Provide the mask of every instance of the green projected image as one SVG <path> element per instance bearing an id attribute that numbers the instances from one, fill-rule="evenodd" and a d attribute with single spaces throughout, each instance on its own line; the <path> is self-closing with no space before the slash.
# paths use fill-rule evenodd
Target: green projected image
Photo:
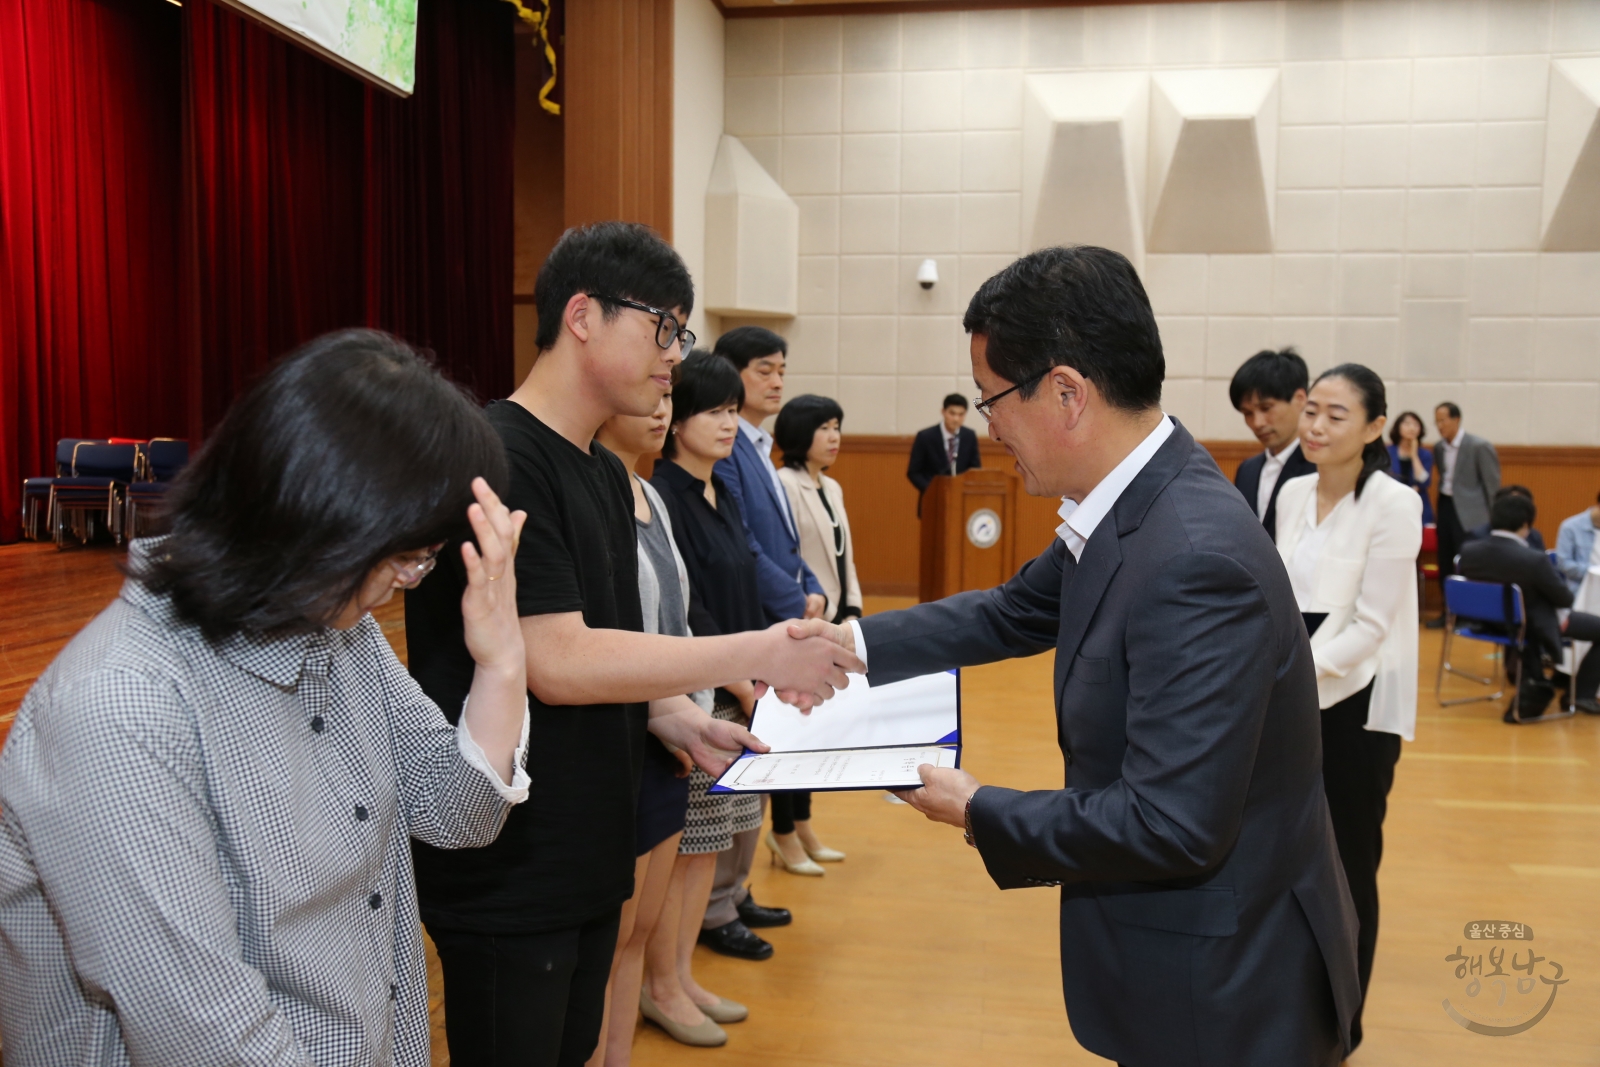
<path id="1" fill-rule="evenodd" d="M 224 0 L 269 21 L 312 46 L 313 50 L 402 94 L 409 95 L 414 88 L 417 9 L 418 0 Z"/>

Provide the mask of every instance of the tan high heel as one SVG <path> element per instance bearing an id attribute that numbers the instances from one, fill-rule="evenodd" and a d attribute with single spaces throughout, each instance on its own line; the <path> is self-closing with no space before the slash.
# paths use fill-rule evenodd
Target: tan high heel
<path id="1" fill-rule="evenodd" d="M 810 858 L 820 863 L 832 863 L 841 862 L 846 859 L 846 853 L 820 844 L 815 848 L 809 847 L 802 839 L 801 843 Z"/>
<path id="2" fill-rule="evenodd" d="M 793 874 L 816 877 L 825 875 L 825 870 L 810 859 L 795 864 L 785 858 L 777 842 L 773 831 L 768 830 L 764 839 L 765 846 L 771 851 L 773 864 Z"/>
<path id="3" fill-rule="evenodd" d="M 687 1026 L 670 1018 L 656 1005 L 646 991 L 641 990 L 640 1011 L 645 1019 L 659 1027 L 677 1042 L 693 1047 L 720 1047 L 726 1044 L 728 1035 L 719 1025 L 708 1016 L 695 1026 Z"/>

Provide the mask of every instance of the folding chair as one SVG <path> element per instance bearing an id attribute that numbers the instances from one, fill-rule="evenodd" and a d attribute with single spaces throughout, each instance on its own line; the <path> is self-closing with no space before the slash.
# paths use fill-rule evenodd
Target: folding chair
<path id="1" fill-rule="evenodd" d="M 121 489 L 135 479 L 137 460 L 137 446 L 81 443 L 74 450 L 72 472 L 70 476 L 55 479 L 50 496 L 51 524 L 57 548 L 64 547 L 68 513 L 74 516 L 73 531 L 81 543 L 87 543 L 94 534 L 89 520 L 93 513 L 103 511 L 105 524 L 117 543 L 121 543 Z"/>
<path id="2" fill-rule="evenodd" d="M 1497 674 L 1504 677 L 1504 657 L 1508 650 L 1521 657 L 1527 641 L 1525 603 L 1522 591 L 1518 585 L 1474 581 L 1453 574 L 1443 582 L 1446 618 L 1445 633 L 1436 680 L 1435 697 L 1440 706 L 1453 706 L 1482 701 L 1496 701 L 1505 695 L 1503 688 L 1486 695 L 1445 700 L 1442 696 L 1442 683 L 1446 671 L 1486 686 L 1496 684 L 1497 677 L 1482 677 L 1454 666 L 1449 658 L 1457 637 L 1493 645 L 1500 669 Z M 1516 722 L 1548 721 L 1576 714 L 1571 698 L 1574 687 L 1569 686 L 1568 707 L 1560 712 L 1526 720 L 1520 716 L 1520 684 L 1514 687 L 1510 709 Z"/>
<path id="3" fill-rule="evenodd" d="M 1424 562 L 1420 558 L 1417 565 L 1418 585 L 1418 604 L 1420 609 L 1426 605 L 1426 582 L 1431 579 L 1437 580 L 1442 572 L 1438 562 Z M 1437 526 L 1433 524 L 1424 524 L 1421 551 L 1437 553 L 1438 544 L 1437 537 Z"/>
<path id="4" fill-rule="evenodd" d="M 53 529 L 53 516 L 49 510 L 52 489 L 57 478 L 71 474 L 74 454 L 79 444 L 95 444 L 108 443 L 103 439 L 88 439 L 66 438 L 57 441 L 54 474 L 25 479 L 23 491 L 22 531 L 24 536 L 31 540 L 40 541 L 43 536 L 37 525 L 42 513 L 46 529 Z"/>
<path id="5" fill-rule="evenodd" d="M 144 448 L 145 472 L 147 479 L 133 482 L 126 486 L 124 528 L 130 539 L 138 535 L 139 509 L 155 506 L 161 502 L 171 482 L 187 463 L 189 455 L 188 441 L 158 438 L 150 441 Z"/>

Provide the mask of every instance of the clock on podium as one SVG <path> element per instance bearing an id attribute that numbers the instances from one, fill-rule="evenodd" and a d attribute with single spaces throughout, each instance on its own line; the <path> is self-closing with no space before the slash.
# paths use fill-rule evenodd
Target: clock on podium
<path id="1" fill-rule="evenodd" d="M 924 602 L 967 590 L 990 588 L 1007 580 L 1015 570 L 1015 522 L 1018 479 L 1006 471 L 979 467 L 956 476 L 935 477 L 929 485 L 923 501 L 919 593 Z"/>

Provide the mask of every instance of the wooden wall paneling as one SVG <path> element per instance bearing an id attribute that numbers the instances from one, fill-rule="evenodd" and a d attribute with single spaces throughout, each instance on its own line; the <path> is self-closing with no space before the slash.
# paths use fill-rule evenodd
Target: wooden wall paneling
<path id="1" fill-rule="evenodd" d="M 585 0 L 567 7 L 565 38 L 565 225 L 570 226 L 613 219 L 646 223 L 670 240 L 672 216 L 673 0 Z"/>
<path id="2" fill-rule="evenodd" d="M 565 228 L 564 119 L 546 112 L 537 98 L 546 76 L 541 53 L 534 45 L 536 39 L 527 24 L 519 21 L 516 39 L 516 106 L 514 156 L 514 264 L 513 285 L 515 365 L 514 383 L 521 384 L 536 357 L 537 314 L 533 302 L 536 277 L 545 259 Z"/>

